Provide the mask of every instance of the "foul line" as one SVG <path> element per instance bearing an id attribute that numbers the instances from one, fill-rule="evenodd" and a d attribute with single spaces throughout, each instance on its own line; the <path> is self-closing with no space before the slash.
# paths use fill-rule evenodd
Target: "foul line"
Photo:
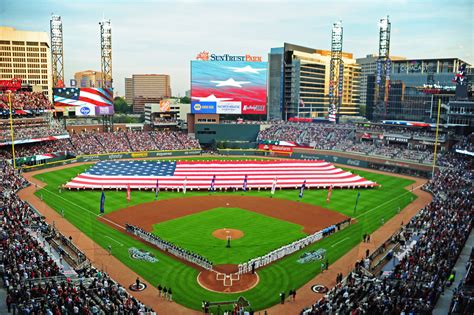
<path id="1" fill-rule="evenodd" d="M 411 191 L 407 191 L 399 196 L 389 200 L 368 211 L 365 212 L 355 217 L 356 219 L 361 217 L 365 215 L 370 213 L 386 204 L 398 199 L 399 199 L 405 195 L 409 193 L 414 191 L 423 186 L 424 185 L 421 185 L 414 187 L 415 188 Z"/>
<path id="2" fill-rule="evenodd" d="M 71 204 L 82 209 L 91 214 L 97 217 L 101 217 L 101 219 L 110 223 L 124 230 L 125 230 L 125 227 L 110 220 L 101 216 L 101 214 L 98 214 L 87 209 L 69 200 L 68 200 L 61 196 L 49 190 L 43 186 L 37 185 L 37 187 L 39 187 L 47 192 L 54 195 Z M 30 184 L 35 185 L 34 183 L 30 182 Z"/>
<path id="3" fill-rule="evenodd" d="M 121 245 L 119 246 L 123 246 L 123 244 L 122 243 L 107 235 L 104 237 L 111 239 L 111 240 L 116 242 L 117 243 Z"/>
<path id="4" fill-rule="evenodd" d="M 331 246 L 331 248 L 339 244 L 340 243 L 341 243 L 350 238 L 351 237 L 347 237 L 343 239 L 342 240 L 335 243 Z"/>

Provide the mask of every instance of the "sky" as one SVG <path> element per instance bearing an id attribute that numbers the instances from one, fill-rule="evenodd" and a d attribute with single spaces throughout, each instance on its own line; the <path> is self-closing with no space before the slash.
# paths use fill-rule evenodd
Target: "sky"
<path id="1" fill-rule="evenodd" d="M 132 75 L 157 73 L 170 75 L 173 96 L 184 96 L 185 91 L 190 89 L 190 63 L 200 51 L 221 54 L 263 56 L 265 61 L 271 47 L 280 47 L 286 42 L 318 49 L 330 49 L 331 24 L 342 19 L 344 30 L 343 50 L 354 54 L 356 58 L 378 52 L 378 20 L 388 15 L 392 26 L 391 39 L 391 55 L 420 58 L 457 57 L 474 64 L 474 0 L 437 1 L 409 0 L 343 0 L 271 1 L 267 0 L 185 1 L 118 0 L 114 1 L 98 0 L 71 0 L 67 1 L 51 0 L 0 0 L 0 25 L 11 26 L 21 30 L 49 32 L 49 22 L 52 13 L 60 15 L 63 21 L 65 78 L 68 83 L 75 72 L 92 69 L 100 72 L 100 45 L 99 22 L 104 18 L 112 20 L 113 66 L 114 91 L 119 95 L 124 95 L 124 78 Z"/>

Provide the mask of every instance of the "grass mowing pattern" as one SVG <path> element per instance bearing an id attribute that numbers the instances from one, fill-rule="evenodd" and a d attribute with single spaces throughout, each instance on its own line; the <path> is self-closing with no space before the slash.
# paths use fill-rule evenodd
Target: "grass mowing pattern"
<path id="1" fill-rule="evenodd" d="M 201 310 L 201 300 L 218 301 L 233 299 L 243 295 L 249 300 L 254 310 L 264 309 L 279 302 L 279 292 L 300 287 L 320 272 L 320 261 L 299 265 L 296 261 L 303 252 L 320 248 L 326 249 L 329 262 L 334 262 L 359 243 L 363 233 L 371 233 L 380 227 L 382 218 L 386 221 L 396 214 L 399 207 L 404 209 L 416 196 L 403 188 L 414 181 L 358 170 L 352 172 L 378 183 L 383 187 L 361 191 L 361 195 L 356 212 L 353 211 L 358 190 L 333 190 L 330 204 L 326 203 L 327 190 L 306 190 L 302 201 L 332 209 L 357 219 L 357 223 L 335 234 L 259 271 L 260 281 L 259 285 L 245 293 L 235 294 L 221 294 L 207 291 L 196 283 L 197 271 L 119 232 L 96 220 L 99 211 L 100 191 L 63 191 L 60 195 L 57 188 L 92 165 L 83 165 L 37 175 L 36 178 L 45 182 L 48 186 L 35 192 L 37 196 L 43 195 L 44 201 L 56 211 L 65 210 L 65 218 L 103 247 L 113 245 L 113 255 L 138 274 L 154 285 L 160 284 L 172 288 L 175 301 L 193 309 Z M 126 204 L 126 191 L 106 191 L 105 211 L 109 212 L 132 205 L 154 201 L 154 191 L 133 191 L 131 203 Z M 133 260 L 128 255 L 128 248 L 132 246 L 152 252 L 160 261 L 155 264 Z M 277 190 L 274 198 L 298 200 L 298 190 Z M 182 194 L 170 192 L 160 192 L 159 199 L 182 198 Z M 269 191 L 252 191 L 245 194 L 249 196 L 269 197 Z M 185 197 L 203 195 L 195 191 L 188 191 Z M 217 193 L 225 196 L 230 193 Z M 348 270 L 353 267 L 348 265 Z"/>
<path id="2" fill-rule="evenodd" d="M 236 208 L 216 208 L 213 209 L 171 220 L 153 225 L 153 233 L 181 247 L 206 257 L 216 265 L 223 264 L 238 264 L 247 261 L 252 258 L 260 256 L 303 237 L 308 234 L 302 232 L 303 227 L 299 225 L 242 209 Z M 241 230 L 244 234 L 242 238 L 231 240 L 231 248 L 226 248 L 227 240 L 218 239 L 212 235 L 213 231 L 222 228 L 229 228 Z"/>

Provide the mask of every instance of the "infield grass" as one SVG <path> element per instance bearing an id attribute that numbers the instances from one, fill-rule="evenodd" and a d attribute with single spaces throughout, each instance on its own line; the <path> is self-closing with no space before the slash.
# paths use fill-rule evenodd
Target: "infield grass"
<path id="1" fill-rule="evenodd" d="M 302 232 L 302 226 L 239 208 L 216 208 L 213 209 L 167 221 L 153 225 L 153 233 L 181 247 L 201 255 L 216 264 L 237 264 L 246 262 L 250 259 L 263 255 L 279 247 L 290 243 L 307 235 Z M 226 249 L 227 241 L 213 237 L 212 232 L 223 228 L 230 228 L 240 230 L 245 234 L 242 238 L 231 240 L 231 247 Z"/>
<path id="2" fill-rule="evenodd" d="M 356 212 L 354 212 L 354 205 L 358 190 L 333 190 L 331 202 L 326 204 L 327 190 L 306 190 L 302 201 L 334 210 L 355 218 L 358 222 L 296 253 L 258 271 L 260 282 L 256 287 L 244 293 L 236 294 L 223 294 L 207 291 L 198 285 L 196 279 L 198 274 L 197 270 L 182 263 L 104 224 L 97 220 L 101 191 L 58 191 L 58 187 L 85 170 L 92 165 L 81 165 L 37 175 L 34 177 L 46 183 L 46 187 L 37 191 L 36 195 L 41 196 L 48 205 L 59 212 L 64 209 L 66 219 L 101 246 L 105 248 L 109 245 L 113 245 L 113 254 L 135 272 L 154 285 L 161 284 L 173 289 L 173 300 L 192 309 L 201 310 L 201 300 L 217 301 L 230 300 L 245 295 L 254 310 L 262 310 L 279 302 L 279 293 L 300 287 L 320 272 L 321 263 L 317 261 L 301 265 L 295 261 L 305 252 L 321 248 L 327 249 L 327 258 L 331 264 L 361 242 L 363 233 L 371 233 L 382 226 L 382 218 L 386 223 L 400 208 L 402 209 L 417 197 L 403 187 L 411 185 L 413 181 L 396 177 L 372 173 L 368 171 L 352 170 L 352 172 L 383 185 L 378 188 L 360 190 L 361 194 Z M 154 201 L 154 191 L 132 191 L 132 200 L 127 204 L 125 191 L 106 191 L 105 213 L 111 212 L 129 206 Z M 128 254 L 128 248 L 132 246 L 149 251 L 158 258 L 159 262 L 154 264 L 131 259 Z M 274 198 L 298 200 L 298 190 L 277 190 Z M 182 194 L 174 192 L 160 192 L 159 199 L 182 198 Z M 248 191 L 247 196 L 270 197 L 269 191 Z M 188 191 L 185 197 L 203 195 L 199 192 Z M 221 195 L 232 194 L 231 192 L 215 193 Z M 106 269 L 106 265 L 96 267 Z M 348 271 L 354 266 L 346 266 Z"/>

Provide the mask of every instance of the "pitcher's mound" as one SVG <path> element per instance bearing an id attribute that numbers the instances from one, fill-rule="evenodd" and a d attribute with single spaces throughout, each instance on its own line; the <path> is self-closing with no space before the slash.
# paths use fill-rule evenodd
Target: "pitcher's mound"
<path id="1" fill-rule="evenodd" d="M 237 239 L 238 239 L 244 236 L 244 234 L 241 230 L 224 228 L 225 229 L 219 229 L 212 232 L 212 235 L 218 239 L 227 240 L 227 237 L 230 236 L 232 240 Z"/>
<path id="2" fill-rule="evenodd" d="M 205 270 L 200 272 L 197 278 L 197 280 L 200 286 L 210 291 L 224 293 L 237 293 L 246 291 L 251 289 L 258 284 L 259 280 L 257 273 L 254 274 L 248 273 L 240 275 L 237 274 L 238 269 L 238 265 L 219 265 L 214 267 L 214 271 Z"/>

